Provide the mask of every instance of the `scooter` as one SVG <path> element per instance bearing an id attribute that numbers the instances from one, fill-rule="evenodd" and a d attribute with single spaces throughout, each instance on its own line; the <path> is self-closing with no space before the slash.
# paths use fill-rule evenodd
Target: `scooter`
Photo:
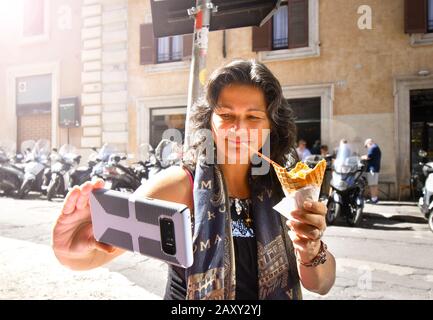
<path id="1" fill-rule="evenodd" d="M 136 175 L 142 184 L 149 180 L 153 176 L 163 169 L 162 168 L 155 154 L 155 150 L 149 143 L 145 143 L 140 145 L 139 150 L 139 161 L 135 163 L 134 171 Z"/>
<path id="2" fill-rule="evenodd" d="M 419 164 L 422 166 L 422 171 L 425 178 L 426 178 L 424 186 L 422 191 L 423 195 L 419 198 L 418 205 L 422 213 L 428 221 L 429 228 L 433 233 L 433 161 L 428 162 L 427 157 L 427 152 L 423 150 L 419 150 L 419 155 L 422 160 Z"/>
<path id="3" fill-rule="evenodd" d="M 126 156 L 119 154 L 112 154 L 103 169 L 103 178 L 105 181 L 105 188 L 115 190 L 121 191 L 132 192 L 136 190 L 141 184 L 141 179 L 136 174 L 133 168 L 128 167 L 120 162 L 124 160 L 128 160 Z"/>
<path id="4" fill-rule="evenodd" d="M 328 211 L 326 217 L 326 221 L 328 225 L 333 225 L 339 216 L 344 215 L 349 226 L 354 227 L 359 225 L 362 220 L 364 205 L 364 193 L 367 183 L 364 173 L 366 170 L 366 163 L 364 159 L 362 162 L 358 156 L 351 156 L 344 159 L 337 159 L 334 164 L 334 172 L 332 173 L 331 190 L 332 190 L 327 202 Z"/>
<path id="5" fill-rule="evenodd" d="M 72 145 L 64 144 L 57 153 L 55 148 L 54 153 L 50 156 L 51 160 L 51 178 L 46 190 L 47 194 L 47 200 L 50 201 L 58 194 L 64 195 L 65 197 L 71 186 L 72 178 L 71 178 L 73 173 L 78 166 L 81 159 L 81 155 L 78 155 L 75 148 Z"/>
<path id="6" fill-rule="evenodd" d="M 155 150 L 156 163 L 155 165 L 158 169 L 162 170 L 179 163 L 182 157 L 182 146 L 177 143 L 167 139 L 162 139 L 158 145 Z"/>
<path id="7" fill-rule="evenodd" d="M 115 153 L 116 153 L 116 148 L 113 146 L 106 143 L 100 148 L 99 152 L 96 147 L 91 149 L 95 152 L 95 155 L 92 160 L 93 161 L 93 165 L 92 170 L 90 176 L 91 180 L 94 180 L 99 178 L 103 179 L 104 177 L 103 173 L 104 169 L 104 168 L 108 162 L 111 155 Z"/>
<path id="8" fill-rule="evenodd" d="M 2 142 L 0 145 L 0 188 L 6 196 L 11 196 L 15 191 L 19 189 L 24 178 L 24 170 L 21 168 L 15 165 L 14 161 L 20 161 L 21 156 L 23 155 L 17 154 L 13 157 L 13 152 L 11 148 Z"/>
<path id="9" fill-rule="evenodd" d="M 71 188 L 77 185 L 81 185 L 87 181 L 91 181 L 91 175 L 93 171 L 93 169 L 96 164 L 97 163 L 93 154 L 91 154 L 88 159 L 87 166 L 85 166 L 77 167 L 71 174 L 71 181 L 70 186 Z"/>
<path id="10" fill-rule="evenodd" d="M 26 155 L 25 162 L 26 162 L 24 170 L 24 179 L 18 192 L 18 197 L 22 199 L 31 191 L 42 192 L 43 177 L 45 170 L 49 165 L 49 159 L 50 147 L 49 149 L 50 141 L 43 139 L 39 139 L 36 143 L 32 151 Z"/>

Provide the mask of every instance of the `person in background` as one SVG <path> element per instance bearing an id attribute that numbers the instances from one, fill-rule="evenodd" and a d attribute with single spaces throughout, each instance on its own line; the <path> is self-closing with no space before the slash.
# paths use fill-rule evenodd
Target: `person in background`
<path id="1" fill-rule="evenodd" d="M 370 192 L 371 199 L 367 201 L 367 203 L 378 204 L 378 194 L 379 190 L 378 186 L 381 158 L 381 151 L 378 145 L 370 138 L 365 140 L 364 146 L 368 149 L 368 154 L 361 157 L 363 160 L 367 160 L 367 179 Z"/>
<path id="2" fill-rule="evenodd" d="M 329 157 L 329 149 L 327 145 L 321 145 L 320 148 L 320 155 L 326 158 L 328 155 Z"/>
<path id="3" fill-rule="evenodd" d="M 348 139 L 341 139 L 340 141 L 339 150 L 337 154 L 344 159 L 345 159 L 351 156 L 352 154 L 352 152 L 347 140 Z"/>
<path id="4" fill-rule="evenodd" d="M 340 140 L 339 146 L 335 149 L 334 166 L 340 166 L 344 164 L 347 158 L 351 157 L 352 156 L 352 152 L 351 148 L 348 143 L 348 140 L 344 138 Z"/>
<path id="5" fill-rule="evenodd" d="M 311 155 L 311 154 L 310 150 L 306 147 L 307 145 L 306 141 L 302 139 L 301 138 L 298 142 L 298 146 L 296 149 L 298 156 L 298 157 L 300 161 L 304 161 L 306 158 L 307 157 Z"/>
<path id="6" fill-rule="evenodd" d="M 321 145 L 320 140 L 316 140 L 314 143 L 313 147 L 311 149 L 311 154 L 316 155 L 320 155 L 321 153 Z"/>
<path id="7" fill-rule="evenodd" d="M 326 160 L 327 164 L 327 165 L 322 185 L 320 194 L 322 199 L 326 199 L 330 194 L 331 190 L 330 186 L 330 182 L 332 177 L 332 165 L 334 156 L 331 154 L 329 154 L 329 149 L 327 145 L 321 145 L 320 148 L 320 155 Z"/>

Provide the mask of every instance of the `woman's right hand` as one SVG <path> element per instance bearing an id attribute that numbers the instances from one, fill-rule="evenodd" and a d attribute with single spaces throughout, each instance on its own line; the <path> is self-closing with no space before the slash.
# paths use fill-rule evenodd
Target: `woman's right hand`
<path id="1" fill-rule="evenodd" d="M 99 179 L 94 182 L 87 182 L 79 187 L 77 186 L 72 189 L 65 198 L 63 208 L 59 216 L 54 225 L 52 236 L 52 244 L 54 252 L 61 263 L 72 266 L 78 263 L 80 269 L 89 267 L 95 256 L 98 252 L 111 253 L 115 251 L 115 247 L 102 243 L 96 241 L 93 233 L 90 208 L 89 203 L 89 196 L 93 189 L 104 188 L 104 181 Z"/>

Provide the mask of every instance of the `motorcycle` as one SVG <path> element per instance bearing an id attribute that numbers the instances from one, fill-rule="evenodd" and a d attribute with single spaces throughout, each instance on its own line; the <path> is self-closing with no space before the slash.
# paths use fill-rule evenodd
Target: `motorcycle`
<path id="1" fill-rule="evenodd" d="M 145 143 L 145 144 L 140 145 L 139 150 L 139 161 L 135 163 L 134 171 L 137 177 L 140 179 L 141 183 L 145 183 L 148 180 L 154 175 L 161 170 L 157 164 L 157 159 L 155 155 L 155 151 L 150 144 Z"/>
<path id="2" fill-rule="evenodd" d="M 32 150 L 25 156 L 24 179 L 18 192 L 18 198 L 23 199 L 30 191 L 43 192 L 42 187 L 45 170 L 49 165 L 50 141 L 43 139 L 39 139 L 36 143 Z"/>
<path id="3" fill-rule="evenodd" d="M 71 174 L 71 181 L 70 186 L 71 188 L 77 185 L 79 186 L 80 185 L 87 181 L 91 181 L 91 175 L 93 171 L 93 169 L 97 162 L 96 159 L 97 154 L 93 153 L 88 157 L 87 166 L 85 166 L 77 167 Z"/>
<path id="4" fill-rule="evenodd" d="M 162 139 L 158 145 L 155 150 L 156 166 L 158 172 L 169 167 L 175 165 L 179 164 L 179 163 L 182 158 L 182 145 L 167 139 Z"/>
<path id="5" fill-rule="evenodd" d="M 427 152 L 423 150 L 419 150 L 419 155 L 421 158 L 420 166 L 422 166 L 422 171 L 425 178 L 425 182 L 424 186 L 422 190 L 422 196 L 419 198 L 418 205 L 422 213 L 428 221 L 429 228 L 433 233 L 433 161 L 428 162 L 427 157 Z"/>
<path id="6" fill-rule="evenodd" d="M 112 147 L 107 149 L 111 151 L 108 157 L 108 161 L 104 165 L 102 171 L 102 177 L 105 181 L 105 187 L 110 189 L 131 192 L 135 191 L 143 183 L 162 170 L 179 163 L 182 153 L 182 147 L 174 142 L 166 139 L 162 139 L 154 151 L 150 145 L 145 144 L 140 146 L 140 161 L 134 163 L 134 166 L 130 166 L 121 163 L 128 158 L 122 154 L 114 152 Z M 102 153 L 106 153 L 100 157 L 107 157 L 107 152 Z"/>
<path id="7" fill-rule="evenodd" d="M 366 170 L 366 164 L 365 160 L 360 160 L 359 156 L 349 156 L 346 158 L 337 157 L 337 159 L 334 163 L 334 170 L 332 174 L 331 185 L 331 190 L 332 190 L 327 202 L 328 211 L 326 217 L 326 221 L 328 225 L 333 225 L 339 216 L 344 215 L 348 224 L 352 227 L 359 225 L 362 220 L 364 205 L 364 193 L 367 183 L 364 174 Z"/>
<path id="8" fill-rule="evenodd" d="M 108 162 L 111 154 L 117 153 L 116 152 L 116 148 L 113 146 L 106 143 L 100 148 L 99 152 L 95 147 L 91 149 L 95 152 L 95 156 L 92 161 L 93 161 L 93 165 L 92 170 L 90 176 L 92 181 L 98 178 L 104 179 L 103 172 L 104 168 Z"/>
<path id="9" fill-rule="evenodd" d="M 72 185 L 72 176 L 79 164 L 82 156 L 77 154 L 76 148 L 71 145 L 66 144 L 61 147 L 59 151 L 53 149 L 54 152 L 50 155 L 51 163 L 51 178 L 46 190 L 47 196 L 47 200 L 50 201 L 58 194 L 64 195 L 65 197 Z"/>
<path id="10" fill-rule="evenodd" d="M 0 142 L 0 188 L 6 196 L 11 196 L 15 191 L 19 189 L 24 178 L 24 170 L 15 164 L 19 162 L 23 155 L 19 154 L 14 155 L 13 147 L 13 143 L 7 142 Z"/>
<path id="11" fill-rule="evenodd" d="M 128 167 L 126 164 L 122 164 L 121 161 L 127 160 L 126 156 L 119 154 L 112 154 L 103 169 L 103 178 L 105 181 L 105 187 L 109 189 L 121 191 L 132 192 L 136 190 L 141 184 L 141 179 L 136 173 L 133 168 Z"/>

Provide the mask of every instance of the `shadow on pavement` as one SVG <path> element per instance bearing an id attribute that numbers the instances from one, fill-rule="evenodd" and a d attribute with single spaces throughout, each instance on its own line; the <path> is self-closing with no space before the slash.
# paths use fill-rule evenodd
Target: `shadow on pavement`
<path id="1" fill-rule="evenodd" d="M 427 224 L 427 220 L 422 217 L 418 217 L 406 215 L 394 215 L 390 217 L 386 217 L 382 215 L 373 213 L 365 212 L 361 224 L 356 228 L 363 229 L 377 230 L 392 231 L 413 231 L 415 228 L 408 226 L 396 226 L 394 225 L 404 223 L 421 224 Z M 334 225 L 344 227 L 350 227 L 341 216 Z"/>
<path id="2" fill-rule="evenodd" d="M 417 203 L 415 202 L 410 202 L 406 201 L 407 202 L 389 201 L 384 202 L 380 201 L 374 206 L 398 206 L 396 207 L 406 206 L 417 207 Z"/>
<path id="3" fill-rule="evenodd" d="M 365 212 L 363 217 L 368 219 L 371 218 L 381 222 L 386 222 L 387 220 L 389 224 L 404 223 L 425 224 L 427 223 L 427 220 L 421 216 L 417 217 L 412 215 L 393 215 L 390 217 L 386 217 L 382 215 L 374 213 Z"/>

